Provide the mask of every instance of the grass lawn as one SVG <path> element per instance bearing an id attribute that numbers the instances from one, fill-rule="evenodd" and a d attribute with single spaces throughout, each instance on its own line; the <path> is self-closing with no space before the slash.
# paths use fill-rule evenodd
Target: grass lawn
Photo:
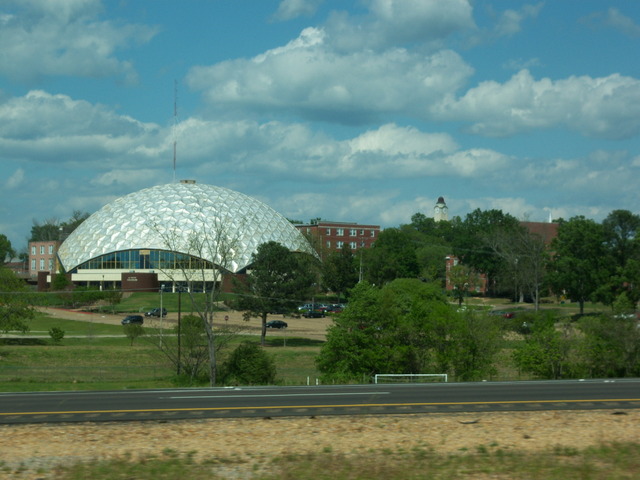
<path id="1" fill-rule="evenodd" d="M 64 320 L 39 313 L 30 323 L 31 331 L 17 338 L 0 338 L 0 390 L 5 391 L 99 390 L 145 388 L 169 388 L 184 384 L 175 377 L 174 368 L 159 351 L 151 337 L 141 337 L 132 341 L 125 337 L 122 326 L 105 324 L 89 321 Z M 268 353 L 273 356 L 276 363 L 278 383 L 288 385 L 303 385 L 319 376 L 314 362 L 323 342 L 308 339 L 272 336 L 268 338 Z M 47 334 L 52 327 L 59 327 L 66 335 L 58 345 Z M 247 340 L 247 336 L 240 336 L 232 342 L 225 354 L 241 341 Z M 260 342 L 257 336 L 248 338 Z"/>

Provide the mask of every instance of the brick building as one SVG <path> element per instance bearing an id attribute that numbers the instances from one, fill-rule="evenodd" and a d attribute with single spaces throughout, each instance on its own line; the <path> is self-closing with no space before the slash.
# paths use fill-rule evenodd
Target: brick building
<path id="1" fill-rule="evenodd" d="M 29 242 L 29 276 L 32 280 L 38 277 L 39 272 L 43 272 L 56 273 L 57 267 L 56 255 L 61 242 L 57 241 L 45 241 Z"/>
<path id="2" fill-rule="evenodd" d="M 295 225 L 307 239 L 309 239 L 320 255 L 324 252 L 341 249 L 344 245 L 348 245 L 354 251 L 363 248 L 370 248 L 376 240 L 381 230 L 380 225 L 361 225 L 357 223 L 324 221 L 319 221 L 312 224 L 303 224 Z"/>

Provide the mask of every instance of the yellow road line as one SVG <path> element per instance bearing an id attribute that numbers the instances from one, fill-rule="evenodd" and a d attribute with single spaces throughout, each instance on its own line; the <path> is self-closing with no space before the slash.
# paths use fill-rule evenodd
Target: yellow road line
<path id="1" fill-rule="evenodd" d="M 520 404 L 581 403 L 631 402 L 640 402 L 640 399 L 579 399 L 575 400 L 539 400 L 464 402 L 420 403 L 390 403 L 368 404 L 348 404 L 326 405 L 301 405 L 238 407 L 206 407 L 184 408 L 150 409 L 101 410 L 73 411 L 17 412 L 6 413 L 0 411 L 0 416 L 29 415 L 52 415 L 75 414 L 140 413 L 167 412 L 202 411 L 247 410 L 303 409 L 366 407 L 392 407 L 415 406 L 452 406 Z"/>

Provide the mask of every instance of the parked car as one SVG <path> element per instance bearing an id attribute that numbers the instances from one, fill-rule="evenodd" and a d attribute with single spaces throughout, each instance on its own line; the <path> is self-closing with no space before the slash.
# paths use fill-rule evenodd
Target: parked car
<path id="1" fill-rule="evenodd" d="M 145 316 L 149 317 L 151 316 L 156 317 L 160 317 L 160 316 L 164 317 L 168 314 L 166 308 L 162 308 L 162 310 L 159 308 L 153 308 L 153 309 L 145 313 Z"/>
<path id="2" fill-rule="evenodd" d="M 320 318 L 325 317 L 325 310 L 315 309 L 311 310 L 308 310 L 303 313 L 304 318 Z"/>
<path id="3" fill-rule="evenodd" d="M 289 325 L 285 322 L 280 320 L 273 320 L 266 323 L 266 327 L 269 328 L 273 328 L 278 329 L 287 328 L 288 326 Z"/>
<path id="4" fill-rule="evenodd" d="M 143 316 L 139 315 L 130 315 L 126 317 L 121 321 L 121 325 L 137 324 L 143 325 L 144 320 Z"/>

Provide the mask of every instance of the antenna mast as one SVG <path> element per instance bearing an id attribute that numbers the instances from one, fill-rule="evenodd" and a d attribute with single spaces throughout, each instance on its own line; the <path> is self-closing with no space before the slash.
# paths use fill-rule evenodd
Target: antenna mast
<path id="1" fill-rule="evenodd" d="M 174 119 L 172 131 L 173 137 L 173 182 L 176 183 L 176 164 L 177 142 L 177 80 L 174 80 Z"/>

